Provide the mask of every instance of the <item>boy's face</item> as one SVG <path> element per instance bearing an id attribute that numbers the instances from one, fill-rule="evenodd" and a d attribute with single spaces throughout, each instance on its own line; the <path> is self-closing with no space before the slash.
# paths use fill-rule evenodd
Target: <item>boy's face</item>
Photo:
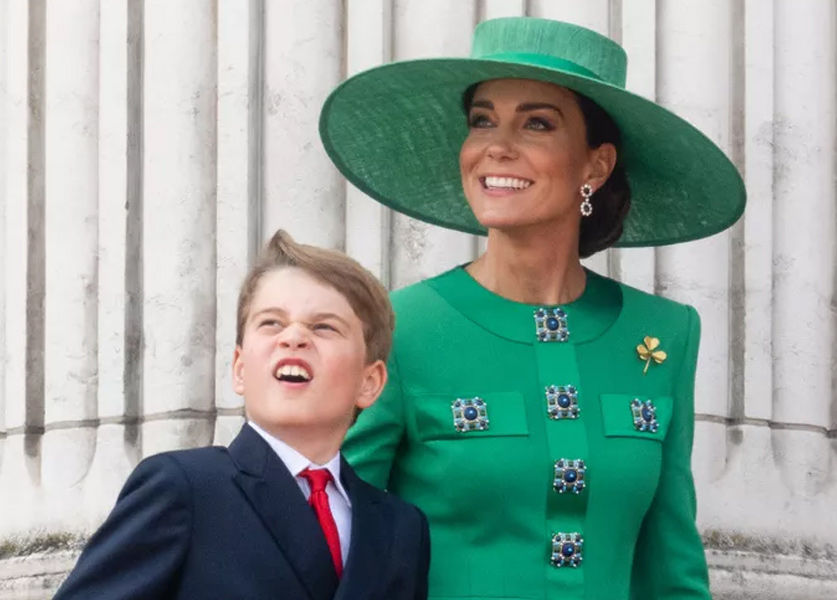
<path id="1" fill-rule="evenodd" d="M 342 294 L 297 268 L 283 268 L 263 275 L 251 303 L 244 329 L 242 345 L 236 348 L 233 361 L 234 390 L 243 396 L 248 417 L 267 431 L 280 436 L 283 430 L 304 428 L 321 435 L 344 435 L 354 418 L 355 410 L 370 407 L 380 394 L 386 379 L 386 368 L 381 360 L 367 366 L 363 324 Z"/>

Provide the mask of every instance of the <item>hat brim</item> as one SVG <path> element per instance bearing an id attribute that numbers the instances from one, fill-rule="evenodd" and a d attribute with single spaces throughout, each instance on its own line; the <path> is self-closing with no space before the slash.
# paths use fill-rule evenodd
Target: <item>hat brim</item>
<path id="1" fill-rule="evenodd" d="M 462 104 L 464 91 L 476 83 L 490 79 L 513 78 L 540 80 L 563 86 L 591 98 L 613 118 L 622 135 L 621 157 L 631 188 L 632 205 L 617 247 L 660 246 L 703 238 L 727 229 L 742 216 L 746 200 L 745 186 L 736 168 L 716 145 L 687 121 L 645 98 L 599 80 L 554 69 L 495 60 L 452 58 L 405 61 L 375 67 L 344 81 L 326 100 L 320 116 L 320 135 L 328 155 L 348 180 L 363 192 L 392 209 L 425 222 L 481 236 L 487 233 L 474 216 L 462 191 L 458 155 L 469 130 Z"/>

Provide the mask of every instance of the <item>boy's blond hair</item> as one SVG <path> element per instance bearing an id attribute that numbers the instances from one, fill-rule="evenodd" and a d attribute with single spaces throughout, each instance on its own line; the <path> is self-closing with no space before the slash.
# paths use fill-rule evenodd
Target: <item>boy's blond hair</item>
<path id="1" fill-rule="evenodd" d="M 279 229 L 264 247 L 246 276 L 238 297 L 236 344 L 241 347 L 246 323 L 252 302 L 260 281 L 268 272 L 287 267 L 298 268 L 323 283 L 333 288 L 345 297 L 363 325 L 367 364 L 380 360 L 386 362 L 391 348 L 395 319 L 387 291 L 377 278 L 353 259 L 341 252 L 319 248 L 314 246 L 296 243 L 288 233 Z"/>

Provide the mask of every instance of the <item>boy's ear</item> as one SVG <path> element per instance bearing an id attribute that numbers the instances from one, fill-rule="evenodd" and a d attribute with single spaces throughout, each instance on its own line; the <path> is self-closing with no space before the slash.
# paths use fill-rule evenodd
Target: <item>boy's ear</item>
<path id="1" fill-rule="evenodd" d="M 364 375 L 358 399 L 355 406 L 360 409 L 366 409 L 373 405 L 380 395 L 386 383 L 388 375 L 385 362 L 380 359 L 364 367 Z"/>
<path id="2" fill-rule="evenodd" d="M 241 353 L 241 348 L 237 345 L 234 351 L 232 363 L 233 388 L 236 394 L 243 396 L 244 392 L 244 365 Z"/>

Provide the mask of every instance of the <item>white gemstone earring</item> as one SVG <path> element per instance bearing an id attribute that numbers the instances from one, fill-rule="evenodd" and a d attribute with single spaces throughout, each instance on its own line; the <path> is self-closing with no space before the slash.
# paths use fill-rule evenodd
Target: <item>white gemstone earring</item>
<path id="1" fill-rule="evenodd" d="M 590 199 L 593 193 L 592 187 L 586 182 L 581 188 L 581 194 L 584 200 L 583 201 L 580 208 L 583 217 L 589 217 L 593 211 L 593 207 Z"/>

